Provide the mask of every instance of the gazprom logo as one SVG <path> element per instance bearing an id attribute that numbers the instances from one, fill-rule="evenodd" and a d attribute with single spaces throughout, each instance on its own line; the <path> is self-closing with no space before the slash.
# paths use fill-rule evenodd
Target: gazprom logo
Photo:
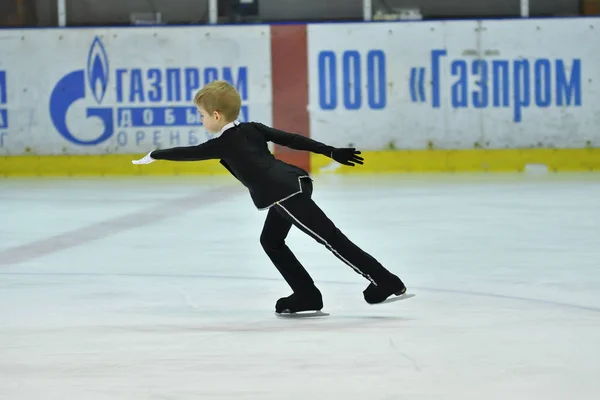
<path id="1" fill-rule="evenodd" d="M 95 38 L 89 52 L 87 74 L 89 86 L 94 97 L 98 104 L 102 103 L 102 101 L 106 93 L 109 78 L 108 71 L 109 73 L 108 57 L 102 43 L 99 38 Z"/>
<path id="2" fill-rule="evenodd" d="M 121 148 L 136 149 L 149 145 L 148 140 L 156 147 L 185 144 L 192 145 L 200 143 L 200 129 L 202 125 L 199 114 L 193 103 L 194 95 L 201 86 L 219 78 L 230 82 L 240 93 L 242 100 L 240 120 L 248 120 L 248 67 L 242 65 L 237 67 L 229 66 L 177 66 L 159 67 L 166 62 L 159 60 L 153 67 L 147 68 L 123 66 L 112 67 L 105 47 L 100 38 L 96 36 L 87 53 L 87 62 L 84 68 L 69 73 L 59 80 L 51 93 L 49 106 L 51 119 L 58 132 L 67 140 L 78 145 L 93 146 L 106 141 L 114 136 L 116 145 Z"/>
<path id="3" fill-rule="evenodd" d="M 60 79 L 52 91 L 50 98 L 50 114 L 53 125 L 62 136 L 71 142 L 82 145 L 95 145 L 109 139 L 114 133 L 113 109 L 106 107 L 90 107 L 86 109 L 86 118 L 94 117 L 98 118 L 102 124 L 102 133 L 97 137 L 85 140 L 75 136 L 67 123 L 67 114 L 69 110 L 77 101 L 85 99 L 88 91 L 92 94 L 99 106 L 101 104 L 107 89 L 109 72 L 108 66 L 109 62 L 105 49 L 100 39 L 96 37 L 91 46 L 89 53 L 87 65 L 87 71 L 77 70 L 69 73 Z"/>

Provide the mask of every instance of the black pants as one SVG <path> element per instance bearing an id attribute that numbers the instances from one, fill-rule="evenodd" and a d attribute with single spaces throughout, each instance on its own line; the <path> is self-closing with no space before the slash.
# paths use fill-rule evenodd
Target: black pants
<path id="1" fill-rule="evenodd" d="M 260 242 L 268 256 L 295 293 L 310 290 L 314 285 L 312 278 L 284 242 L 292 226 L 292 224 L 328 248 L 332 253 L 356 272 L 375 284 L 389 276 L 389 272 L 375 259 L 352 242 L 343 234 L 315 203 L 311 198 L 312 192 L 312 182 L 308 179 L 302 179 L 303 192 L 273 206 L 269 210 L 260 238 Z"/>

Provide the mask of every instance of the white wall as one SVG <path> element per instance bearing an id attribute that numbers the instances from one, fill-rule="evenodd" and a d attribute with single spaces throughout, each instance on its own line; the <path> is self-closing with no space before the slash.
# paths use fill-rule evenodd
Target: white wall
<path id="1" fill-rule="evenodd" d="M 600 19 L 561 19 L 553 20 L 528 20 L 345 24 L 318 24 L 308 26 L 309 109 L 311 137 L 335 145 L 355 145 L 365 150 L 442 148 L 446 149 L 558 147 L 600 147 L 600 52 Z M 196 89 L 214 79 L 229 79 L 238 86 L 244 96 L 242 118 L 272 124 L 271 42 L 269 25 L 224 27 L 14 30 L 0 31 L 0 149 L 0 155 L 142 153 L 151 149 L 202 143 L 209 137 L 200 125 L 191 99 Z"/>

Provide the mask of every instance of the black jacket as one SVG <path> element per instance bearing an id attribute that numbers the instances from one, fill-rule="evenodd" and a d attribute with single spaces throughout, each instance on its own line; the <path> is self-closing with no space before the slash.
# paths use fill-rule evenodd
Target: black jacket
<path id="1" fill-rule="evenodd" d="M 218 137 L 196 146 L 178 147 L 150 152 L 151 157 L 157 160 L 184 161 L 196 161 L 212 159 L 220 159 L 220 163 L 235 177 L 248 188 L 253 202 L 258 209 L 268 208 L 276 202 L 287 198 L 301 192 L 300 178 L 309 177 L 309 173 L 303 169 L 276 159 L 269 150 L 267 142 L 271 142 L 297 150 L 303 150 L 331 157 L 334 148 L 306 137 L 272 128 L 260 123 L 251 122 L 239 124 L 226 130 Z"/>

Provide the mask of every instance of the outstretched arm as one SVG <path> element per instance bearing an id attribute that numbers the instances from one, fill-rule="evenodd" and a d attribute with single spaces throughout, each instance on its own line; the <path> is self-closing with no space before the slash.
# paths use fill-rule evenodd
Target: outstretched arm
<path id="1" fill-rule="evenodd" d="M 150 151 L 143 159 L 132 161 L 133 164 L 147 164 L 157 160 L 180 161 L 198 161 L 212 159 L 218 159 L 223 157 L 226 147 L 224 142 L 217 139 L 211 139 L 211 140 L 196 146 L 175 147 L 173 148 Z"/>
<path id="2" fill-rule="evenodd" d="M 254 123 L 254 124 L 264 136 L 266 140 L 287 147 L 298 150 L 302 150 L 324 155 L 331 157 L 334 147 L 325 144 L 301 135 L 287 132 L 267 126 L 261 123 Z"/>
<path id="3" fill-rule="evenodd" d="M 354 163 L 363 164 L 364 159 L 357 155 L 362 153 L 354 148 L 336 148 L 298 134 L 290 133 L 270 127 L 260 123 L 254 123 L 257 128 L 262 132 L 266 140 L 292 149 L 309 151 L 329 157 L 342 164 L 354 167 Z"/>

